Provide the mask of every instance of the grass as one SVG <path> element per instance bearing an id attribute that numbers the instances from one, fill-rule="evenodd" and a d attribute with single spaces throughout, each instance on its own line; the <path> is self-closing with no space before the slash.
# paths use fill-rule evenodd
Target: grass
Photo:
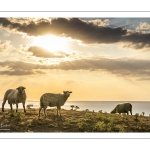
<path id="1" fill-rule="evenodd" d="M 47 112 L 48 115 L 46 119 L 45 119 L 43 114 L 41 112 L 41 116 L 42 117 L 38 118 L 38 108 L 33 111 L 27 110 L 26 115 L 23 111 L 23 109 L 18 109 L 18 110 L 17 114 L 14 110 L 12 113 L 8 110 L 10 109 L 5 109 L 5 112 L 2 112 L 0 108 L 0 132 L 150 132 L 150 117 L 149 117 L 142 115 L 137 114 L 130 116 L 132 115 L 121 114 L 123 115 L 116 114 L 112 114 L 100 112 L 98 112 L 67 110 L 61 109 L 62 117 L 57 117 L 56 114 L 56 109 L 49 109 Z M 10 129 L 8 130 L 3 130 L 5 129 Z"/>

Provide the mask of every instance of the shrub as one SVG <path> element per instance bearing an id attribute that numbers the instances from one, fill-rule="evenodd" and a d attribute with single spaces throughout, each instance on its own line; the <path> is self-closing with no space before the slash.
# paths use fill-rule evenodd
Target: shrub
<path id="1" fill-rule="evenodd" d="M 99 113 L 102 113 L 102 110 L 99 110 Z"/>
<path id="2" fill-rule="evenodd" d="M 30 119 L 26 121 L 27 128 L 28 126 L 29 128 L 32 124 L 32 120 Z"/>
<path id="3" fill-rule="evenodd" d="M 97 120 L 99 121 L 103 121 L 104 119 L 104 118 L 101 114 L 97 114 L 96 117 Z"/>
<path id="4" fill-rule="evenodd" d="M 15 117 L 13 118 L 19 121 L 22 120 L 25 116 L 25 114 L 20 112 L 15 112 L 13 109 L 12 113 L 10 110 L 6 117 L 6 119 L 11 119 L 9 118 Z"/>
<path id="5" fill-rule="evenodd" d="M 65 118 L 65 125 L 70 125 L 71 121 L 71 119 L 69 118 Z"/>
<path id="6" fill-rule="evenodd" d="M 93 128 L 93 131 L 104 132 L 110 132 L 111 130 L 111 128 L 112 124 L 110 123 L 106 124 L 104 121 L 100 121 L 96 123 Z"/>
<path id="7" fill-rule="evenodd" d="M 77 122 L 77 126 L 79 130 L 80 131 L 86 131 L 87 126 L 86 119 L 80 119 L 78 123 Z"/>
<path id="8" fill-rule="evenodd" d="M 120 125 L 116 125 L 115 127 L 115 131 L 118 132 L 125 132 L 125 131 L 124 127 Z"/>

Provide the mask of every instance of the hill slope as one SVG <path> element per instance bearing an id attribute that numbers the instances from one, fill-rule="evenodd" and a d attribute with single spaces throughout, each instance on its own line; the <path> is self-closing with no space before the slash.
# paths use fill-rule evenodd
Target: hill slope
<path id="1" fill-rule="evenodd" d="M 43 117 L 42 113 L 40 118 L 38 118 L 38 109 L 29 110 L 28 109 L 26 114 L 24 114 L 23 109 L 18 109 L 18 113 L 14 112 L 10 114 L 9 109 L 6 109 L 3 113 L 0 108 L 0 132 L 150 132 L 150 117 L 141 116 L 135 115 L 127 115 L 123 114 L 121 115 L 117 114 L 113 114 L 94 112 L 80 111 L 70 110 L 66 110 L 62 109 L 62 117 L 57 117 L 56 114 L 56 109 L 48 109 L 47 112 L 48 115 L 46 119 L 44 119 L 44 115 Z"/>

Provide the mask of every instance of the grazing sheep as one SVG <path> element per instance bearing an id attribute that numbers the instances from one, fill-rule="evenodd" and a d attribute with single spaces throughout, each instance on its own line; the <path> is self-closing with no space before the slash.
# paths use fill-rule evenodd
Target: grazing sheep
<path id="1" fill-rule="evenodd" d="M 22 103 L 23 104 L 24 112 L 26 112 L 25 108 L 26 94 L 24 89 L 26 89 L 25 87 L 21 86 L 17 87 L 19 88 L 13 89 L 8 89 L 5 93 L 2 105 L 2 110 L 4 113 L 4 106 L 7 100 L 8 100 L 8 102 L 10 105 L 11 111 L 13 110 L 12 105 L 12 104 L 16 104 L 16 112 L 18 112 L 18 103 Z"/>
<path id="2" fill-rule="evenodd" d="M 40 99 L 40 102 L 39 115 L 40 118 L 40 112 L 43 107 L 44 111 L 44 115 L 46 119 L 46 110 L 47 106 L 48 106 L 52 107 L 57 106 L 57 117 L 58 115 L 58 110 L 59 112 L 60 117 L 61 115 L 61 111 L 60 113 L 61 107 L 62 106 L 63 106 L 67 100 L 70 95 L 70 93 L 73 93 L 70 91 L 63 91 L 64 94 L 60 94 L 48 93 L 43 94 Z"/>
<path id="3" fill-rule="evenodd" d="M 122 103 L 124 104 L 119 104 L 110 112 L 113 113 L 119 113 L 119 114 L 123 113 L 127 113 L 128 116 L 129 113 L 128 112 L 129 110 L 132 116 L 132 105 L 129 103 Z"/>

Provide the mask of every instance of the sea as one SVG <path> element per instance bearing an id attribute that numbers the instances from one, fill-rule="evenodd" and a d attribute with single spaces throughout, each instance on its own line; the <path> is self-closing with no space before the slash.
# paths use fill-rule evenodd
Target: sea
<path id="1" fill-rule="evenodd" d="M 82 111 L 88 109 L 90 111 L 98 112 L 101 111 L 105 113 L 109 113 L 114 109 L 117 104 L 121 103 L 128 102 L 132 104 L 132 113 L 134 116 L 137 112 L 139 115 L 143 113 L 144 111 L 144 116 L 150 116 L 150 101 L 94 101 L 90 100 L 92 101 L 66 101 L 66 103 L 60 108 L 64 109 L 69 110 L 71 109 L 71 105 L 77 106 L 79 107 L 78 111 Z M 33 108 L 39 108 L 39 100 L 26 100 L 26 107 L 28 104 L 32 104 L 33 106 Z M 6 101 L 5 108 L 10 108 L 10 105 Z M 2 100 L 0 100 L 0 109 L 2 106 Z M 19 108 L 22 108 L 22 104 L 20 102 L 19 104 Z M 49 107 L 46 109 L 50 109 L 54 107 Z M 13 105 L 14 110 L 15 109 L 15 105 Z"/>

